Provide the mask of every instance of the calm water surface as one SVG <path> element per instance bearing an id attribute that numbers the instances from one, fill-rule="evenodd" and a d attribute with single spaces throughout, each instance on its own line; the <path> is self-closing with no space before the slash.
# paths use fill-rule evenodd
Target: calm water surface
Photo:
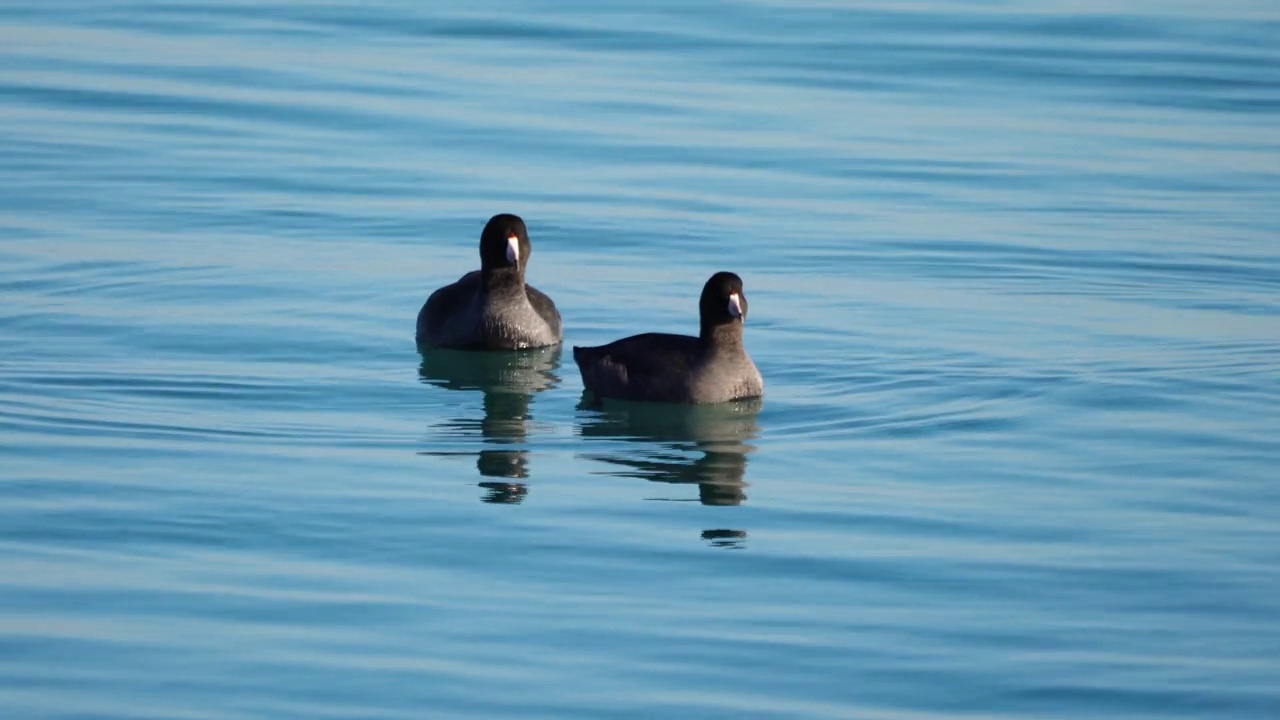
<path id="1" fill-rule="evenodd" d="M 7 718 L 1123 718 L 1280 718 L 1280 13 L 1273 2 L 567 2 L 65 2 L 0 7 L 0 716 Z M 568 348 L 645 330 L 693 332 L 700 284 L 720 268 L 743 275 L 751 304 L 746 343 L 767 381 L 764 402 L 689 409 L 587 403 Z M 482 223 L 502 210 L 525 216 L 534 245 L 529 280 L 555 298 L 566 320 L 566 349 L 513 355 L 418 353 L 413 318 L 429 291 L 475 267 Z"/>

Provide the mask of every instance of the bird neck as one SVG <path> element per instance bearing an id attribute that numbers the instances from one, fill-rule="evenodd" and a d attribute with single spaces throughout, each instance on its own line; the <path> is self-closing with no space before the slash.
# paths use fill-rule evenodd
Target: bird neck
<path id="1" fill-rule="evenodd" d="M 517 267 L 502 267 L 482 270 L 482 285 L 485 291 L 491 294 L 515 293 L 523 289 L 524 285 L 522 276 Z"/>
<path id="2" fill-rule="evenodd" d="M 700 338 L 704 345 L 715 348 L 729 348 L 740 347 L 742 343 L 742 326 L 740 322 L 732 321 L 725 323 L 710 324 L 704 323 L 700 329 Z"/>

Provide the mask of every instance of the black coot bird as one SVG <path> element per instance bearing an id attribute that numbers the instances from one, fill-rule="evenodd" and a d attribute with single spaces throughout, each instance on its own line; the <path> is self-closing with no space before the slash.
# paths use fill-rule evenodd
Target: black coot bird
<path id="1" fill-rule="evenodd" d="M 497 214 L 490 219 L 483 230 L 480 241 L 481 270 L 468 272 L 456 282 L 438 289 L 430 295 L 418 315 L 416 335 L 418 342 L 437 347 L 471 350 L 508 350 L 558 345 L 562 338 L 562 321 L 554 302 L 546 295 L 525 282 L 525 272 L 531 248 L 524 220 L 514 214 Z"/>
<path id="2" fill-rule="evenodd" d="M 741 278 L 731 272 L 718 272 L 705 283 L 700 300 L 700 333 L 698 337 L 661 333 L 647 333 L 628 337 L 599 347 L 573 347 L 573 353 L 586 388 L 600 398 L 694 404 L 715 403 L 762 396 L 763 379 L 743 347 L 743 323 L 747 314 L 747 303 Z"/>

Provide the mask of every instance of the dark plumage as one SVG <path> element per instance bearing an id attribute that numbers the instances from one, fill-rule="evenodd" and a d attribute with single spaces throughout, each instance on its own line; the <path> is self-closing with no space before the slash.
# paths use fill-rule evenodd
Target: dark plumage
<path id="1" fill-rule="evenodd" d="M 587 389 L 601 398 L 676 403 L 714 403 L 761 396 L 763 391 L 762 377 L 744 349 L 742 339 L 743 323 L 747 313 L 747 303 L 741 279 L 733 273 L 719 271 L 706 282 L 700 298 L 700 333 L 698 337 L 660 333 L 649 333 L 632 336 L 599 347 L 574 347 L 573 354 Z"/>
<path id="2" fill-rule="evenodd" d="M 438 289 L 430 295 L 418 315 L 416 336 L 418 341 L 431 346 L 471 350 L 507 350 L 556 345 L 562 341 L 561 316 L 550 298 L 525 282 L 524 276 L 531 249 L 525 224 L 520 217 L 510 214 L 499 214 L 492 217 L 483 230 L 480 241 L 481 270 L 468 272 L 456 282 Z"/>

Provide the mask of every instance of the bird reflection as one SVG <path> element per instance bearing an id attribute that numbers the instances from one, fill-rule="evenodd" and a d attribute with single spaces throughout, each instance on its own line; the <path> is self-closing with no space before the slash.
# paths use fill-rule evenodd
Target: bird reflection
<path id="1" fill-rule="evenodd" d="M 740 549 L 747 535 L 746 531 L 727 529 L 710 529 L 702 532 L 701 537 L 705 540 L 709 541 L 712 546 L 724 548 L 736 549 Z"/>
<path id="2" fill-rule="evenodd" d="M 585 438 L 616 439 L 627 443 L 601 447 L 600 451 L 584 455 L 610 465 L 609 474 L 672 484 L 697 484 L 699 501 L 705 505 L 739 505 L 745 501 L 747 455 L 756 448 L 748 442 L 759 434 L 757 419 L 762 403 L 761 398 L 710 405 L 680 405 L 605 401 L 601 403 L 585 392 L 579 407 L 579 434 Z M 717 529 L 703 532 L 704 538 L 726 546 L 739 544 L 747 534 L 740 530 Z"/>
<path id="3" fill-rule="evenodd" d="M 418 375 L 423 381 L 449 390 L 480 391 L 483 395 L 483 416 L 479 418 L 455 418 L 444 423 L 443 427 L 451 434 L 481 439 L 484 444 L 499 447 L 484 447 L 477 452 L 477 468 L 482 477 L 498 479 L 478 483 L 485 491 L 483 502 L 512 504 L 521 502 L 527 493 L 527 484 L 518 481 L 529 478 L 529 459 L 527 450 L 502 445 L 521 445 L 526 437 L 531 416 L 529 408 L 534 394 L 558 385 L 560 346 L 508 352 L 471 352 L 418 346 L 422 359 Z M 457 454 L 452 452 L 424 452 L 435 455 Z"/>

